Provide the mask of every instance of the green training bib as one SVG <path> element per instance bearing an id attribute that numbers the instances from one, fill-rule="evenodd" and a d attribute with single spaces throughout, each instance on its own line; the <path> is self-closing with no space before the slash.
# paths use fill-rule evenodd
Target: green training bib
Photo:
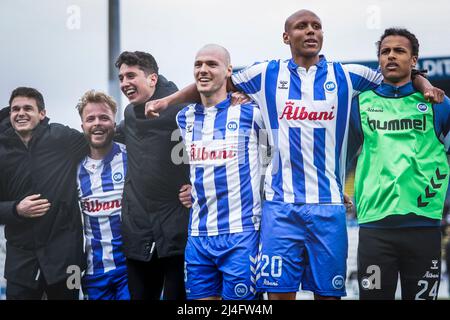
<path id="1" fill-rule="evenodd" d="M 403 215 L 411 213 L 434 219 L 441 219 L 448 182 L 448 169 L 447 159 L 443 144 L 437 138 L 434 127 L 434 118 L 432 105 L 426 101 L 421 93 L 416 93 L 400 98 L 387 98 L 379 96 L 374 91 L 368 91 L 359 95 L 361 125 L 363 133 L 363 139 L 362 151 L 358 158 L 355 176 L 355 198 L 359 223 L 366 223 L 380 220 L 390 215 Z"/>

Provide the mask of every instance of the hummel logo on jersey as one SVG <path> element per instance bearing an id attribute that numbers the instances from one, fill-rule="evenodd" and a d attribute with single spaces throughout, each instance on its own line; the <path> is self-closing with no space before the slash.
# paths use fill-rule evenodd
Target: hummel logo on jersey
<path id="1" fill-rule="evenodd" d="M 422 119 L 395 119 L 388 121 L 372 120 L 368 117 L 367 119 L 369 127 L 372 131 L 381 130 L 394 131 L 405 130 L 416 129 L 414 130 L 425 131 L 426 129 L 426 117 L 427 116 L 423 115 Z"/>
<path id="2" fill-rule="evenodd" d="M 192 124 L 188 124 L 187 126 L 186 124 L 186 130 L 189 134 L 190 133 L 193 131 L 193 125 Z"/>
<path id="3" fill-rule="evenodd" d="M 287 82 L 288 84 L 288 81 L 282 80 L 281 81 L 280 79 L 278 88 L 281 89 L 288 89 Z"/>
<path id="4" fill-rule="evenodd" d="M 335 118 L 333 112 L 334 106 L 331 107 L 331 111 L 324 111 L 320 112 L 314 111 L 310 111 L 308 112 L 304 106 L 300 108 L 300 107 L 294 105 L 294 102 L 290 101 L 287 101 L 284 110 L 279 118 L 280 120 L 284 118 L 287 120 L 309 120 L 313 121 L 322 120 L 332 120 Z"/>
<path id="5" fill-rule="evenodd" d="M 435 270 L 439 269 L 438 264 L 438 260 L 432 260 L 432 262 L 433 266 L 429 269 Z"/>

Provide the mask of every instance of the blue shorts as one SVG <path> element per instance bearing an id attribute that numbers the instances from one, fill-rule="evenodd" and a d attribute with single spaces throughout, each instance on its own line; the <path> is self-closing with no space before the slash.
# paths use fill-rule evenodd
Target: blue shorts
<path id="1" fill-rule="evenodd" d="M 85 275 L 83 278 L 82 289 L 86 299 L 91 300 L 130 300 L 130 295 L 128 289 L 128 280 L 126 267 L 121 267 L 99 275 Z"/>
<path id="2" fill-rule="evenodd" d="M 257 285 L 258 291 L 275 292 L 297 292 L 301 282 L 303 290 L 312 291 L 316 294 L 323 296 L 345 296 L 346 262 L 348 245 L 346 225 L 346 208 L 342 205 L 322 205 L 294 204 L 271 201 L 265 201 L 263 205 L 260 240 L 260 251 L 258 255 L 258 275 Z"/>
<path id="3" fill-rule="evenodd" d="M 259 232 L 253 231 L 230 234 L 226 234 L 214 236 L 189 236 L 188 239 L 185 254 L 185 282 L 187 297 L 189 299 L 199 299 L 209 297 L 221 297 L 227 300 L 252 300 L 257 298 L 256 293 L 255 284 L 257 252 L 259 237 Z"/>

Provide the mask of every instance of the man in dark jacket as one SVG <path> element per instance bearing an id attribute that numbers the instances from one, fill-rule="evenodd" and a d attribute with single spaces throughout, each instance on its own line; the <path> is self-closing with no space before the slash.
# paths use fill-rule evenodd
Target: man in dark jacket
<path id="1" fill-rule="evenodd" d="M 74 267 L 81 271 L 85 268 L 85 258 L 83 252 L 83 240 L 81 216 L 77 200 L 76 177 L 77 164 L 89 149 L 82 133 L 59 124 L 49 124 L 42 95 L 36 89 L 21 87 L 12 91 L 10 102 L 9 122 L 6 126 L 1 118 L 0 143 L 0 224 L 5 224 L 6 248 L 5 277 L 7 281 L 7 299 L 42 299 L 44 291 L 49 299 L 78 299 L 79 289 L 68 281 L 69 273 Z"/>
<path id="2" fill-rule="evenodd" d="M 128 171 L 124 191 L 124 200 L 122 216 L 122 232 L 124 248 L 127 261 L 130 294 L 132 299 L 159 299 L 164 291 L 164 299 L 171 300 L 185 299 L 184 278 L 184 251 L 186 243 L 189 214 L 188 210 L 182 203 L 190 203 L 190 191 L 187 165 L 181 163 L 180 155 L 176 151 L 180 140 L 173 132 L 178 128 L 174 117 L 183 106 L 170 108 L 157 119 L 149 120 L 144 116 L 144 106 L 147 101 L 164 97 L 176 91 L 177 87 L 158 74 L 158 67 L 156 61 L 149 53 L 138 52 L 122 52 L 115 65 L 119 70 L 119 78 L 121 90 L 130 102 L 125 111 L 125 120 L 117 129 L 125 139 L 128 155 Z"/>

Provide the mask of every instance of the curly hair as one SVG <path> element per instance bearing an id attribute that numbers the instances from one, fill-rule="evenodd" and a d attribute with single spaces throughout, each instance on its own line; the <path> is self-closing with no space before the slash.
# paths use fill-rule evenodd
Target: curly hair
<path id="1" fill-rule="evenodd" d="M 415 35 L 406 29 L 402 28 L 389 28 L 384 31 L 384 32 L 379 41 L 376 43 L 377 47 L 377 55 L 379 58 L 380 54 L 380 50 L 381 44 L 384 39 L 389 36 L 400 36 L 404 37 L 408 39 L 411 45 L 412 55 L 418 57 L 419 53 L 419 42 Z"/>

